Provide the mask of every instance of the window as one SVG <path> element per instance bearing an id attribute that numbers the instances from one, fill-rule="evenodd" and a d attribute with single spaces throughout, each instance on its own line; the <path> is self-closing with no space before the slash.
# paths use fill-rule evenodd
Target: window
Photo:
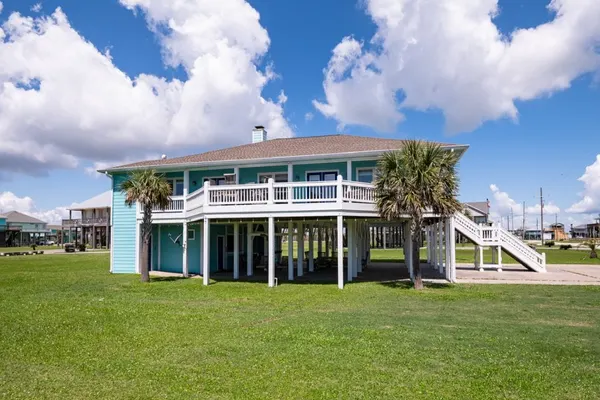
<path id="1" fill-rule="evenodd" d="M 210 181 L 210 185 L 213 186 L 225 185 L 226 183 L 225 177 L 223 176 L 219 176 L 221 177 L 212 177 L 204 178 L 203 182 Z"/>
<path id="2" fill-rule="evenodd" d="M 369 168 L 370 169 L 358 169 L 357 172 L 357 178 L 358 182 L 368 183 L 372 183 L 374 179 L 374 173 L 373 169 Z"/>
<path id="3" fill-rule="evenodd" d="M 195 240 L 195 229 L 188 229 L 188 240 Z"/>
<path id="4" fill-rule="evenodd" d="M 258 175 L 259 181 L 259 183 L 267 183 L 270 178 L 274 179 L 275 182 L 288 182 L 288 177 L 287 173 L 262 173 Z"/>
<path id="5" fill-rule="evenodd" d="M 307 175 L 307 181 L 335 181 L 337 178 L 337 172 L 333 171 L 330 171 L 326 172 L 308 172 Z"/>
<path id="6" fill-rule="evenodd" d="M 184 183 L 183 179 L 169 179 L 167 180 L 171 188 L 171 195 L 174 196 L 183 196 Z"/>

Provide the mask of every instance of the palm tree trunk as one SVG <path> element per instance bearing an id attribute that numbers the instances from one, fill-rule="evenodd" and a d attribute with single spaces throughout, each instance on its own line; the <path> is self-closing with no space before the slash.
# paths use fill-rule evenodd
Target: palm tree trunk
<path id="1" fill-rule="evenodd" d="M 413 233 L 412 252 L 412 260 L 414 276 L 414 280 L 413 282 L 415 290 L 419 290 L 423 289 L 423 285 L 422 276 L 420 265 L 420 242 L 418 238 L 415 233 Z"/>
<path id="2" fill-rule="evenodd" d="M 140 257 L 140 266 L 141 278 L 141 282 L 149 282 L 148 256 L 149 250 L 149 241 L 145 240 L 142 240 L 142 245 Z"/>

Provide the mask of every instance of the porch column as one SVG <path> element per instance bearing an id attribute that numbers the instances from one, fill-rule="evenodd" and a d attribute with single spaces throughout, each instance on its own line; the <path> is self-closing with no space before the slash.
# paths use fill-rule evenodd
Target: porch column
<path id="1" fill-rule="evenodd" d="M 234 247 L 233 252 L 233 258 L 234 256 L 233 263 L 233 279 L 235 280 L 239 279 L 239 255 L 240 251 L 239 246 L 239 222 L 235 222 L 233 226 L 234 243 L 233 244 Z"/>
<path id="2" fill-rule="evenodd" d="M 309 235 L 308 234 L 309 242 L 309 252 L 308 267 L 308 271 L 310 272 L 314 272 L 314 232 L 313 234 L 314 225 L 310 224 L 308 225 Z"/>
<path id="3" fill-rule="evenodd" d="M 354 236 L 354 221 L 349 219 L 346 224 L 347 240 L 348 253 L 347 262 L 347 281 L 350 282 L 353 280 L 354 273 L 353 270 L 355 268 L 354 263 L 355 262 L 354 251 L 355 251 L 354 246 L 355 237 Z"/>
<path id="4" fill-rule="evenodd" d="M 438 246 L 439 244 L 438 251 L 438 270 L 441 274 L 442 273 L 444 269 L 444 265 L 443 244 L 443 223 L 441 220 L 438 224 Z"/>
<path id="5" fill-rule="evenodd" d="M 382 233 L 383 239 L 382 237 L 383 245 L 383 249 L 387 249 L 387 227 L 382 227 Z"/>
<path id="6" fill-rule="evenodd" d="M 158 253 L 157 258 L 158 256 L 158 265 L 157 267 L 160 272 L 161 268 L 161 226 L 159 223 L 158 228 L 158 240 L 157 245 Z"/>
<path id="7" fill-rule="evenodd" d="M 414 280 L 413 256 L 412 245 L 413 247 L 412 232 L 410 227 L 411 223 L 410 221 L 404 224 L 405 230 L 406 230 L 405 237 L 405 259 L 408 268 L 410 279 Z"/>
<path id="8" fill-rule="evenodd" d="M 354 220 L 353 227 L 354 234 L 353 249 L 353 261 L 354 259 L 352 275 L 355 279 L 358 275 L 361 256 L 360 258 L 360 222 Z"/>
<path id="9" fill-rule="evenodd" d="M 331 225 L 327 224 L 324 229 L 325 231 L 325 256 L 328 257 L 330 256 L 329 250 L 330 244 L 330 233 L 329 235 L 330 230 L 330 226 Z"/>
<path id="10" fill-rule="evenodd" d="M 247 276 L 252 276 L 253 274 L 253 245 L 252 241 L 253 237 L 252 236 L 253 224 L 254 223 L 251 222 L 247 223 L 247 239 L 246 244 L 247 244 L 246 248 L 247 268 Z"/>
<path id="11" fill-rule="evenodd" d="M 187 197 L 189 193 L 189 170 L 185 169 L 183 175 L 184 180 L 183 185 L 184 183 L 183 192 L 183 207 L 184 213 L 187 209 Z"/>
<path id="12" fill-rule="evenodd" d="M 298 254 L 297 259 L 297 276 L 302 278 L 303 274 L 304 254 L 304 225 L 301 221 L 299 224 L 298 222 L 297 241 L 297 250 Z"/>
<path id="13" fill-rule="evenodd" d="M 317 258 L 321 257 L 322 255 L 322 226 L 319 224 L 317 224 Z"/>
<path id="14" fill-rule="evenodd" d="M 502 272 L 502 251 L 501 246 L 497 246 L 497 270 L 498 272 Z"/>
<path id="15" fill-rule="evenodd" d="M 343 234 L 342 236 L 343 228 L 343 216 L 339 215 L 337 218 L 337 229 L 338 233 L 337 238 L 338 254 L 337 252 L 338 284 L 338 288 L 343 290 L 344 286 L 344 277 L 343 254 Z"/>
<path id="16" fill-rule="evenodd" d="M 357 268 L 356 272 L 357 274 L 362 272 L 362 261 L 364 258 L 364 247 L 365 249 L 364 242 L 364 223 L 360 222 L 359 222 L 358 229 L 358 247 L 357 245 L 358 251 L 357 249 L 358 257 Z"/>
<path id="17" fill-rule="evenodd" d="M 425 228 L 427 245 L 426 247 L 427 255 L 427 263 L 430 264 L 431 262 L 431 231 L 430 226 L 427 225 Z"/>
<path id="18" fill-rule="evenodd" d="M 454 221 L 452 217 L 447 219 L 446 225 L 447 229 L 446 252 L 446 279 L 451 282 L 456 282 L 456 274 L 455 251 L 455 246 L 456 236 L 454 226 Z"/>
<path id="19" fill-rule="evenodd" d="M 294 273 L 293 250 L 293 226 L 294 226 L 293 222 L 289 221 L 288 224 L 288 280 L 293 282 L 294 278 Z"/>
<path id="20" fill-rule="evenodd" d="M 92 238 L 92 248 L 95 249 L 96 247 L 96 209 L 93 209 L 92 214 L 93 214 L 92 231 L 93 231 Z"/>
<path id="21" fill-rule="evenodd" d="M 188 228 L 187 221 L 183 222 L 182 244 L 182 248 L 183 252 L 182 257 L 183 257 L 182 264 L 182 270 L 184 278 L 189 276 L 188 263 L 188 255 L 187 251 L 188 245 Z"/>
<path id="22" fill-rule="evenodd" d="M 478 246 L 479 260 L 479 271 L 484 271 L 484 265 L 483 250 L 483 246 Z"/>
<path id="23" fill-rule="evenodd" d="M 202 254 L 203 258 L 203 265 L 202 263 L 203 271 L 203 285 L 209 285 L 210 279 L 210 220 L 206 217 L 204 217 L 203 222 L 203 250 Z"/>
<path id="24" fill-rule="evenodd" d="M 268 287 L 275 287 L 275 229 L 275 224 L 274 217 L 268 217 Z"/>

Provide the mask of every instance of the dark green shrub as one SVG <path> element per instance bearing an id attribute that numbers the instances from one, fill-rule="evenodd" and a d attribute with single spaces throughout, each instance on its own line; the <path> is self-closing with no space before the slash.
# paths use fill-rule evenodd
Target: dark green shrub
<path id="1" fill-rule="evenodd" d="M 563 244 L 561 245 L 560 246 L 560 250 L 567 250 L 572 248 L 572 245 L 568 244 Z"/>
<path id="2" fill-rule="evenodd" d="M 549 247 L 553 247 L 555 244 L 555 242 L 553 241 L 547 241 L 546 240 L 545 245 Z"/>

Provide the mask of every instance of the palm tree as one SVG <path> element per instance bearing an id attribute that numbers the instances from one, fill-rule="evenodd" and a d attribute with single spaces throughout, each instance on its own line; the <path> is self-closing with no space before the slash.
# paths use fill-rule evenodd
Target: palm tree
<path id="1" fill-rule="evenodd" d="M 591 239 L 583 243 L 585 247 L 586 246 L 590 248 L 590 258 L 598 258 L 598 256 L 596 250 L 597 248 L 600 244 L 600 240 L 596 239 Z"/>
<path id="2" fill-rule="evenodd" d="M 121 183 L 120 189 L 125 195 L 125 202 L 129 207 L 133 206 L 136 202 L 139 203 L 143 212 L 143 217 L 141 227 L 141 233 L 142 243 L 141 254 L 139 258 L 141 275 L 141 282 L 149 282 L 148 260 L 149 246 L 152 229 L 152 212 L 153 208 L 157 208 L 164 209 L 169 205 L 172 189 L 168 182 L 164 179 L 164 175 L 159 175 L 153 170 L 139 170 L 133 172 L 129 175 L 128 179 Z"/>
<path id="3" fill-rule="evenodd" d="M 421 239 L 425 212 L 430 211 L 442 218 L 448 217 L 464 209 L 457 199 L 459 181 L 456 171 L 458 156 L 455 152 L 443 150 L 439 145 L 427 142 L 409 140 L 404 144 L 403 149 L 385 153 L 378 163 L 378 174 L 375 184 L 375 194 L 377 206 L 381 216 L 387 220 L 398 220 L 407 215 L 411 218 L 410 227 L 412 234 L 412 257 L 415 289 L 422 289 L 423 285 L 420 267 L 420 256 Z"/>

